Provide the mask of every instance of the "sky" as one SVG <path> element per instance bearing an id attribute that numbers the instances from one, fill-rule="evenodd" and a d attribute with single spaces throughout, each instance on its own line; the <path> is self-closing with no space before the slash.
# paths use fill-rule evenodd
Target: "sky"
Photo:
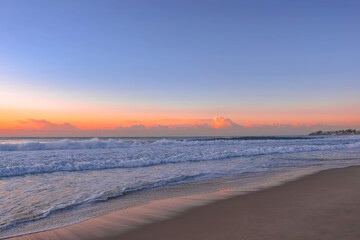
<path id="1" fill-rule="evenodd" d="M 40 0 L 0 0 L 0 136 L 104 136 L 217 135 L 260 135 L 305 134 L 317 129 L 360 128 L 360 1 L 302 0 L 284 1 L 250 0 L 203 0 L 162 1 L 136 0 L 75 0 L 50 1 Z"/>

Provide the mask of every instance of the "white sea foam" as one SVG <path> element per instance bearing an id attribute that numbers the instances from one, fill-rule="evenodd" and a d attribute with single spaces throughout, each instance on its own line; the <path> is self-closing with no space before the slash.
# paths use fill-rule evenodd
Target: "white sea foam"
<path id="1" fill-rule="evenodd" d="M 75 141 L 67 139 L 59 140 L 61 141 L 41 142 L 35 142 L 18 143 L 12 144 L 6 143 L 0 144 L 0 151 L 24 151 L 47 150 L 53 150 L 76 149 L 102 149 L 121 148 L 127 145 L 122 141 L 110 139 L 105 141 L 95 138 L 87 140 L 79 141 Z"/>
<path id="2" fill-rule="evenodd" d="M 19 141 L 6 141 L 0 142 L 0 151 L 25 151 L 48 150 L 56 150 L 79 149 L 110 149 L 128 147 L 141 144 L 148 144 L 160 146 L 171 145 L 182 145 L 186 146 L 195 144 L 198 145 L 228 144 L 254 140 L 260 141 L 273 140 L 279 141 L 302 140 L 312 139 L 313 138 L 299 137 L 292 138 L 282 137 L 239 137 L 235 138 L 205 138 L 183 139 L 168 139 L 148 140 L 150 139 L 142 140 L 127 140 L 127 141 L 116 139 L 110 139 L 104 140 L 96 138 L 81 140 L 75 140 L 65 139 L 59 140 L 53 139 L 50 141 Z"/>
<path id="3" fill-rule="evenodd" d="M 356 149 L 360 148 L 360 141 L 336 141 L 330 140 L 322 141 L 320 145 L 318 140 L 306 140 L 272 141 L 268 140 L 254 141 L 225 140 L 205 141 L 190 141 L 160 140 L 151 143 L 143 144 L 113 140 L 108 140 L 90 139 L 92 140 L 78 141 L 64 140 L 44 143 L 38 142 L 33 142 L 17 144 L 0 144 L 3 150 L 0 153 L 0 177 L 5 177 L 29 174 L 48 173 L 60 171 L 71 171 L 94 170 L 121 168 L 134 168 L 173 163 L 216 160 L 234 157 L 249 157 L 268 154 L 296 153 L 316 151 L 337 150 Z"/>

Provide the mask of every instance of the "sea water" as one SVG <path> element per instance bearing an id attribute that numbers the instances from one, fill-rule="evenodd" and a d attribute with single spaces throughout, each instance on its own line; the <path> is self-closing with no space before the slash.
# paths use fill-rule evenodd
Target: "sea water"
<path id="1" fill-rule="evenodd" d="M 94 205 L 116 198 L 120 201 L 124 194 L 180 184 L 207 181 L 212 179 L 247 176 L 253 174 L 262 175 L 304 169 L 322 169 L 360 164 L 360 136 L 314 136 L 213 138 L 209 137 L 177 138 L 73 138 L 66 139 L 52 138 L 0 138 L 0 238 L 5 236 L 9 232 L 21 234 L 15 230 L 20 226 L 53 217 L 62 212 Z M 85 216 L 78 216 L 78 220 Z"/>

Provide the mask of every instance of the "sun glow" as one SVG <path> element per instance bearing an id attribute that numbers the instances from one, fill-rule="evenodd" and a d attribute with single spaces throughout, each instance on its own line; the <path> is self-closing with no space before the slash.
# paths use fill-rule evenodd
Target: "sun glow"
<path id="1" fill-rule="evenodd" d="M 226 119 L 222 117 L 217 116 L 214 118 L 214 122 L 212 126 L 214 128 L 219 128 L 228 127 L 233 125 L 233 123 L 230 119 Z"/>

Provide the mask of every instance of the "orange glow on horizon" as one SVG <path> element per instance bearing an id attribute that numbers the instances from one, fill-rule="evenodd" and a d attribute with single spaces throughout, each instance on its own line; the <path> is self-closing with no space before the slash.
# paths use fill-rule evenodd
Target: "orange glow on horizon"
<path id="1" fill-rule="evenodd" d="M 140 125 L 145 127 L 166 126 L 170 127 L 183 126 L 187 126 L 206 125 L 216 129 L 219 128 L 230 127 L 235 124 L 247 128 L 254 128 L 264 126 L 280 127 L 283 125 L 288 125 L 294 127 L 310 127 L 318 124 L 325 125 L 333 125 L 346 126 L 346 124 L 343 125 L 337 124 L 337 121 L 319 122 L 295 122 L 282 120 L 277 123 L 270 122 L 254 123 L 247 123 L 241 124 L 241 122 L 233 121 L 229 119 L 220 117 L 215 117 L 213 120 L 209 119 L 170 119 L 172 118 L 164 119 L 153 119 L 144 117 L 142 121 L 117 118 L 88 116 L 81 117 L 64 120 L 62 117 L 46 118 L 43 116 L 29 118 L 15 114 L 13 115 L 1 115 L 0 124 L 0 130 L 23 130 L 36 129 L 41 130 L 43 126 L 61 125 L 61 126 L 70 128 L 71 126 L 80 130 L 116 129 L 120 127 L 125 128 Z M 352 126 L 359 126 L 356 121 L 352 122 L 348 122 L 355 125 Z"/>
<path id="2" fill-rule="evenodd" d="M 315 103 L 311 105 L 281 105 L 273 106 L 261 105 L 225 106 L 226 104 L 215 107 L 209 105 L 185 105 L 177 104 L 173 105 L 161 102 L 137 102 L 133 100 L 124 101 L 118 100 L 103 100 L 67 95 L 62 94 L 41 89 L 37 90 L 21 89 L 17 86 L 11 86 L 3 85 L 0 90 L 0 129 L 9 130 L 41 129 L 44 125 L 48 128 L 53 127 L 69 129 L 73 126 L 80 130 L 115 129 L 119 127 L 130 127 L 136 125 L 142 125 L 146 127 L 160 126 L 186 126 L 206 125 L 215 128 L 224 128 L 238 125 L 248 128 L 267 126 L 279 127 L 283 125 L 291 125 L 297 127 L 312 126 L 318 124 L 338 126 L 360 127 L 360 103 L 339 103 L 335 104 L 325 103 Z M 29 121 L 27 119 L 44 120 L 51 123 Z"/>
<path id="3" fill-rule="evenodd" d="M 50 110 L 32 109 L 15 109 L 5 108 L 0 106 L 0 129 L 5 130 L 14 130 L 41 129 L 45 126 L 48 128 L 55 127 L 58 129 L 71 129 L 71 125 L 79 130 L 109 130 L 121 127 L 125 128 L 137 125 L 142 125 L 146 127 L 163 126 L 187 126 L 206 125 L 213 128 L 224 128 L 236 125 L 242 126 L 246 128 L 253 128 L 263 126 L 268 126 L 279 127 L 283 125 L 290 125 L 293 127 L 309 127 L 318 124 L 333 126 L 348 126 L 352 128 L 360 127 L 360 114 L 354 113 L 352 108 L 345 108 L 341 114 L 330 111 L 328 112 L 324 110 L 321 112 L 307 111 L 292 112 L 286 111 L 270 112 L 257 110 L 257 111 L 233 114 L 220 114 L 230 118 L 218 117 L 213 118 L 214 114 L 210 113 L 206 114 L 201 111 L 196 112 L 176 111 L 167 113 L 166 109 L 150 111 L 152 109 L 147 109 L 146 112 L 141 109 L 135 109 L 131 112 L 129 109 L 103 108 L 99 106 L 92 108 L 82 109 L 78 111 L 72 109 L 61 111 L 58 109 Z M 49 123 L 30 121 L 28 119 L 49 121 Z"/>

